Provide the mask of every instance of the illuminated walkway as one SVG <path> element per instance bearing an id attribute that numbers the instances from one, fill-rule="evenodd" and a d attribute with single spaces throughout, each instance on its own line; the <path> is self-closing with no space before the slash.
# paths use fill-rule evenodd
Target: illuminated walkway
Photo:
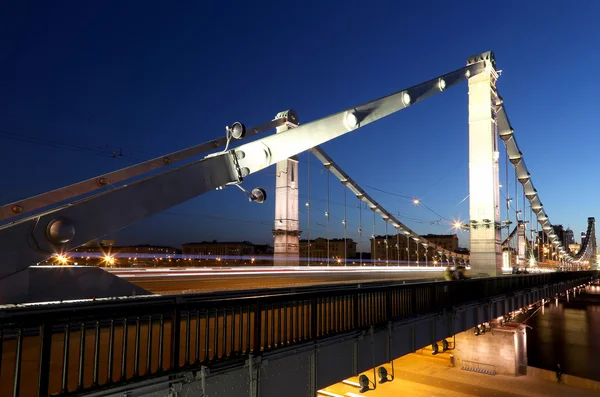
<path id="1" fill-rule="evenodd" d="M 500 397 L 568 396 L 572 397 L 597 396 L 598 392 L 576 388 L 527 376 L 514 377 L 508 376 L 494 376 L 465 371 L 457 367 L 450 367 L 448 354 L 432 357 L 426 350 L 423 354 L 417 353 L 408 355 L 394 361 L 395 373 L 395 380 L 387 383 L 377 385 L 377 389 L 360 394 L 358 388 L 351 385 L 340 383 L 324 389 L 325 393 L 318 393 L 318 396 L 338 396 L 351 397 L 355 396 L 378 397 L 388 396 L 433 397 L 461 397 L 465 396 Z M 350 382 L 358 382 L 358 378 L 350 378 Z M 373 371 L 366 374 L 373 380 Z M 391 376 L 391 366 L 386 366 L 389 374 Z"/>

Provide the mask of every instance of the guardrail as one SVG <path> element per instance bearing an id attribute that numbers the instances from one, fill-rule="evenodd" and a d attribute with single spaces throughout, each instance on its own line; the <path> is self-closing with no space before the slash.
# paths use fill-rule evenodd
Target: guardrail
<path id="1" fill-rule="evenodd" d="M 17 306 L 0 310 L 0 396 L 26 396 L 73 395 L 202 365 L 210 366 L 223 361 L 243 360 L 247 356 L 367 327 L 386 324 L 390 321 L 432 312 L 514 291 L 564 282 L 589 281 L 598 272 L 565 272 L 476 279 L 453 282 L 404 283 L 395 282 L 279 289 L 210 294 L 78 302 L 65 304 Z"/>

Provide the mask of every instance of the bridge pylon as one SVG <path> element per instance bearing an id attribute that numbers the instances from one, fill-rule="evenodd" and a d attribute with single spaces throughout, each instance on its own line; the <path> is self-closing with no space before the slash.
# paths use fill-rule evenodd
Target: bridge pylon
<path id="1" fill-rule="evenodd" d="M 299 237 L 301 233 L 299 229 L 299 211 L 298 206 L 299 202 L 298 191 L 298 160 L 297 155 L 276 163 L 276 170 L 275 216 L 273 229 L 274 243 L 274 266 L 299 266 Z M 298 126 L 298 116 L 294 110 L 288 110 L 283 112 L 278 113 L 275 119 L 285 118 L 286 122 L 281 126 L 276 128 L 278 133 L 284 132 L 291 128 Z"/>
<path id="2" fill-rule="evenodd" d="M 517 225 L 517 241 L 518 251 L 517 266 L 520 268 L 525 268 L 527 264 L 526 251 L 526 226 L 524 222 L 520 220 Z"/>
<path id="3" fill-rule="evenodd" d="M 484 60 L 485 67 L 484 71 L 472 77 L 468 75 L 469 99 L 469 167 L 470 216 L 470 256 L 471 272 L 476 275 L 483 274 L 494 276 L 502 274 L 501 249 L 499 183 L 499 166 L 498 133 L 496 118 L 497 111 L 500 100 L 496 88 L 498 74 L 495 69 L 495 60 L 493 52 L 490 51 L 468 58 L 467 66 Z"/>

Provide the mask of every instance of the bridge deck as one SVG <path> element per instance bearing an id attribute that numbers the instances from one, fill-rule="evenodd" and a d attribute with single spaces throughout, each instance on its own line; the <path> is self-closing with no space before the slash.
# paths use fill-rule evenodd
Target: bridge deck
<path id="1" fill-rule="evenodd" d="M 452 282 L 402 284 L 397 282 L 356 285 L 306 287 L 247 292 L 232 292 L 215 294 L 90 301 L 51 305 L 32 305 L 3 308 L 0 317 L 0 395 L 46 396 L 57 393 L 81 392 L 201 365 L 210 366 L 222 361 L 243 360 L 249 353 L 256 354 L 376 325 L 385 325 L 390 321 L 450 309 L 454 306 L 511 292 L 574 280 L 589 280 L 596 272 L 570 272 L 498 277 Z"/>

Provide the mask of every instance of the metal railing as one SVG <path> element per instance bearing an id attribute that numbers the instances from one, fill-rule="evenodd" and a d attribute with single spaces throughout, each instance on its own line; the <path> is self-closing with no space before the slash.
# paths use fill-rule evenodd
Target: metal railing
<path id="1" fill-rule="evenodd" d="M 406 284 L 394 282 L 278 289 L 213 294 L 90 301 L 62 304 L 18 306 L 0 310 L 0 396 L 27 396 L 72 395 L 203 365 L 210 366 L 223 361 L 243 360 L 247 356 L 367 327 L 386 324 L 390 321 L 434 312 L 462 304 L 520 290 L 564 282 L 589 281 L 598 272 L 565 272 L 476 279 L 457 282 L 437 282 Z"/>

